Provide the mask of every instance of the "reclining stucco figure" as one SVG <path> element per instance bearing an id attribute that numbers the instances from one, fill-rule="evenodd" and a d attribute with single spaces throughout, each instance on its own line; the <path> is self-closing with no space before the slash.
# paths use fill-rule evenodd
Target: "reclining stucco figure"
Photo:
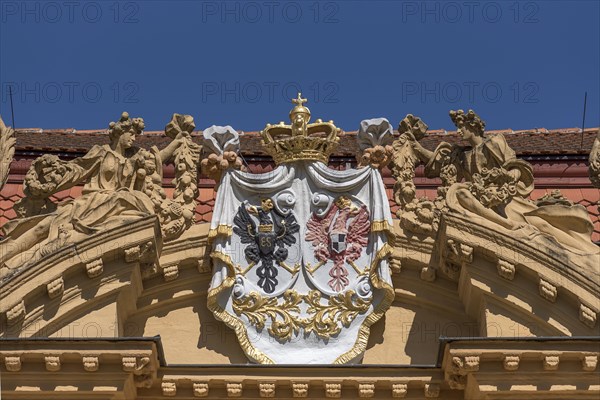
<path id="1" fill-rule="evenodd" d="M 3 227 L 3 233 L 7 238 L 0 243 L 0 267 L 12 259 L 8 268 L 22 267 L 70 243 L 75 243 L 89 235 L 150 215 L 158 214 L 163 233 L 166 237 L 180 234 L 185 228 L 186 222 L 192 219 L 193 214 L 185 204 L 167 198 L 162 186 L 162 164 L 174 157 L 184 142 L 197 147 L 181 130 L 173 136 L 170 144 L 161 150 L 155 147 L 149 150 L 133 147 L 136 137 L 144 132 L 144 121 L 140 118 L 131 119 L 127 113 L 123 113 L 119 121 L 110 123 L 108 133 L 110 144 L 93 146 L 85 156 L 69 161 L 64 161 L 53 155 L 44 155 L 33 162 L 24 182 L 24 192 L 26 196 L 14 207 L 22 218 L 8 222 Z M 50 195 L 83 183 L 82 196 L 56 205 L 48 199 Z M 192 207 L 196 191 L 195 180 L 189 179 L 192 193 L 185 196 Z M 3 267 L 4 275 L 9 271 Z M 171 127 L 176 118 L 181 116 L 175 115 Z M 178 179 L 183 174 L 179 170 Z M 33 249 L 34 253 L 24 253 Z M 192 174 L 195 179 L 195 169 Z"/>
<path id="2" fill-rule="evenodd" d="M 415 153 L 425 164 L 425 175 L 430 178 L 440 177 L 444 183 L 445 205 L 449 210 L 475 218 L 479 217 L 499 225 L 508 230 L 519 230 L 528 235 L 534 234 L 538 231 L 546 233 L 568 248 L 591 253 L 598 253 L 598 248 L 591 241 L 593 226 L 584 207 L 579 205 L 573 205 L 567 200 L 559 196 L 547 196 L 535 202 L 527 199 L 534 187 L 532 169 L 527 162 L 517 159 L 515 153 L 508 145 L 503 135 L 484 136 L 485 123 L 472 109 L 466 113 L 462 110 L 450 111 L 450 116 L 462 138 L 468 141 L 471 147 L 464 147 L 443 142 L 432 152 L 424 148 L 415 138 L 410 130 L 406 132 Z"/>

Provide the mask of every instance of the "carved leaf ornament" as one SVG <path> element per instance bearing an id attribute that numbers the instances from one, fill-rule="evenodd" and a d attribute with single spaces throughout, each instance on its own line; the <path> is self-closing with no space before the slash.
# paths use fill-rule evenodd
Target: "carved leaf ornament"
<path id="1" fill-rule="evenodd" d="M 237 314 L 245 316 L 257 329 L 262 330 L 270 319 L 269 333 L 278 339 L 284 341 L 292 340 L 292 334 L 298 334 L 302 327 L 307 334 L 313 332 L 323 339 L 327 339 L 338 335 L 344 327 L 349 327 L 358 314 L 363 314 L 370 308 L 372 297 L 365 299 L 357 297 L 353 289 L 328 299 L 326 304 L 321 303 L 322 295 L 318 290 L 312 290 L 306 295 L 301 295 L 294 290 L 287 290 L 284 294 L 281 303 L 275 298 L 262 297 L 258 292 L 252 292 L 247 296 L 241 299 L 235 299 L 233 308 Z M 300 317 L 300 305 L 303 302 L 308 305 L 307 312 L 310 316 L 306 318 Z"/>
<path id="2" fill-rule="evenodd" d="M 268 173 L 254 174 L 230 167 L 219 171 L 219 186 L 209 236 L 212 241 L 213 278 L 207 304 L 214 315 L 236 331 L 240 344 L 249 358 L 260 363 L 329 363 L 346 363 L 358 359 L 365 350 L 370 326 L 379 319 L 390 305 L 394 296 L 387 260 L 391 251 L 388 243 L 393 224 L 380 169 L 392 160 L 393 129 L 384 118 L 362 121 L 359 138 L 361 168 L 338 171 L 327 166 L 329 156 L 335 149 L 342 133 L 330 120 L 310 122 L 311 114 L 300 95 L 290 113 L 290 123 L 268 124 L 261 133 L 264 150 L 275 159 L 276 168 Z M 228 150 L 238 152 L 236 133 L 227 127 L 214 127 L 204 132 L 205 146 L 218 161 Z M 214 168 L 212 161 L 206 160 L 204 168 Z"/>

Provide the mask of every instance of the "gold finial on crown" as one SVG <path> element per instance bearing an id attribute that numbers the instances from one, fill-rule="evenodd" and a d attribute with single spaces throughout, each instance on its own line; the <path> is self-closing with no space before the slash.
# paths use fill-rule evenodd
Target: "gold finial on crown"
<path id="1" fill-rule="evenodd" d="M 332 121 L 323 122 L 319 119 L 314 123 L 309 124 L 312 112 L 303 104 L 308 101 L 299 94 L 297 98 L 291 101 L 296 104 L 289 114 L 291 125 L 286 125 L 282 122 L 276 125 L 267 124 L 266 128 L 260 132 L 263 145 L 268 153 L 272 156 L 276 164 L 301 160 L 313 160 L 327 163 L 330 155 L 335 151 L 339 140 L 338 134 L 342 133 L 341 129 L 336 127 Z"/>
<path id="2" fill-rule="evenodd" d="M 303 107 L 303 104 L 307 102 L 308 101 L 306 98 L 302 98 L 302 97 L 301 93 L 298 93 L 298 95 L 296 99 L 292 99 L 292 103 L 293 103 L 300 107 Z M 310 112 L 305 106 L 304 108 L 310 113 Z M 296 110 L 296 107 L 295 108 Z"/>

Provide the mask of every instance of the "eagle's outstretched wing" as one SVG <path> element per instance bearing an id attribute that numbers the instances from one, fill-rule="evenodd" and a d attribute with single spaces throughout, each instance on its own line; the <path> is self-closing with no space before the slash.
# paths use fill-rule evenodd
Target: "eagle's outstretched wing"
<path id="1" fill-rule="evenodd" d="M 330 246 L 329 229 L 332 220 L 335 216 L 338 210 L 337 205 L 333 204 L 325 216 L 319 217 L 313 214 L 307 223 L 307 229 L 306 240 L 312 243 L 315 249 L 314 251 L 316 259 L 322 262 L 326 262 L 330 257 Z"/>
<path id="2" fill-rule="evenodd" d="M 233 231 L 240 237 L 241 243 L 255 243 L 256 228 L 256 224 L 251 217 L 246 207 L 248 203 L 243 202 L 240 206 L 236 215 L 234 218 L 234 224 Z"/>
<path id="3" fill-rule="evenodd" d="M 307 223 L 307 229 L 306 240 L 311 241 L 313 246 L 317 246 L 320 244 L 327 246 L 329 242 L 328 232 L 332 219 L 335 215 L 338 210 L 338 206 L 333 203 L 330 209 L 325 216 L 319 217 L 315 214 L 313 214 Z"/>
<path id="4" fill-rule="evenodd" d="M 12 161 L 15 149 L 14 148 L 16 140 L 13 129 L 9 127 L 6 127 L 0 116 L 0 190 L 6 182 L 8 176 L 10 163 Z"/>
<path id="5" fill-rule="evenodd" d="M 349 225 L 348 230 L 348 234 L 347 243 L 348 245 L 356 248 L 360 248 L 360 250 L 367 245 L 368 241 L 368 235 L 370 231 L 370 221 L 369 214 L 365 205 L 362 205 L 359 210 L 358 214 L 357 214 Z"/>
<path id="6" fill-rule="evenodd" d="M 290 213 L 284 216 L 281 220 L 275 218 L 275 222 L 277 225 L 277 240 L 276 244 L 282 247 L 285 245 L 291 245 L 297 242 L 294 234 L 298 232 L 300 228 L 294 215 L 290 211 Z"/>

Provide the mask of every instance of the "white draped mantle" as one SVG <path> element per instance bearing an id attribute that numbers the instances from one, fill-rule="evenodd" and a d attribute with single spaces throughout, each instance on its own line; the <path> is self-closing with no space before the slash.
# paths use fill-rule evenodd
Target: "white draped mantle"
<path id="1" fill-rule="evenodd" d="M 242 347 L 251 360 L 261 363 L 292 364 L 323 364 L 357 362 L 362 358 L 369 335 L 369 327 L 381 317 L 393 301 L 393 291 L 387 258 L 390 248 L 387 244 L 393 223 L 385 188 L 379 170 L 370 167 L 339 171 L 331 169 L 321 162 L 299 161 L 279 166 L 270 173 L 254 174 L 231 170 L 225 172 L 220 182 L 211 223 L 213 274 L 207 304 L 216 317 L 235 330 Z M 369 295 L 370 303 L 367 311 L 359 313 L 347 327 L 343 327 L 339 334 L 326 338 L 302 330 L 289 340 L 279 340 L 269 335 L 270 320 L 259 330 L 244 314 L 238 315 L 233 308 L 233 294 L 256 292 L 263 297 L 281 297 L 286 290 L 293 290 L 303 296 L 314 290 L 321 291 L 323 304 L 327 304 L 329 297 L 337 295 L 326 283 L 329 278 L 327 264 L 312 274 L 308 272 L 307 266 L 318 264 L 312 244 L 305 240 L 307 229 L 306 224 L 317 207 L 311 202 L 315 194 L 334 200 L 343 195 L 351 199 L 354 205 L 367 207 L 371 225 L 368 242 L 355 264 L 361 268 L 370 268 L 367 280 L 348 266 L 350 282 L 348 289 Z M 295 202 L 292 211 L 300 227 L 295 244 L 289 247 L 288 265 L 300 265 L 300 271 L 296 275 L 280 268 L 280 283 L 275 292 L 268 294 L 256 285 L 257 277 L 251 268 L 245 275 L 241 273 L 249 264 L 244 255 L 245 246 L 233 231 L 233 221 L 243 201 L 256 206 L 265 198 L 275 199 L 283 191 L 294 194 Z M 307 305 L 300 305 L 303 317 L 307 316 Z"/>

